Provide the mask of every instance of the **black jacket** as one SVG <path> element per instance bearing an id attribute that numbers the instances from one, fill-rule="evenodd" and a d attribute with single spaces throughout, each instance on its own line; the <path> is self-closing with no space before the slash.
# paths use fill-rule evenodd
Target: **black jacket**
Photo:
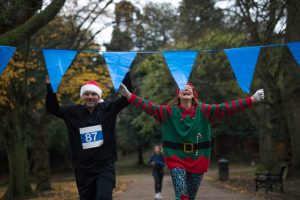
<path id="1" fill-rule="evenodd" d="M 154 153 L 150 158 L 148 163 L 150 164 L 148 165 L 152 165 L 154 171 L 159 171 L 163 170 L 165 163 L 162 153 L 158 154 L 156 154 Z M 150 163 L 154 162 L 154 166 Z"/>
<path id="2" fill-rule="evenodd" d="M 117 115 L 121 110 L 129 104 L 125 97 L 119 97 L 118 99 L 111 101 L 105 101 L 98 104 L 92 113 L 83 105 L 76 105 L 65 107 L 60 107 L 56 95 L 52 90 L 50 84 L 47 84 L 47 92 L 45 104 L 46 104 L 46 112 L 63 119 L 67 127 L 72 156 L 73 165 L 75 168 L 90 169 L 108 160 L 114 161 L 117 159 L 116 144 L 116 134 L 115 130 Z M 101 146 L 87 149 L 83 149 L 79 128 L 94 126 L 99 124 L 102 126 L 103 138 L 103 143 Z M 127 73 L 123 81 L 124 85 L 132 92 L 132 87 L 129 73 Z"/>

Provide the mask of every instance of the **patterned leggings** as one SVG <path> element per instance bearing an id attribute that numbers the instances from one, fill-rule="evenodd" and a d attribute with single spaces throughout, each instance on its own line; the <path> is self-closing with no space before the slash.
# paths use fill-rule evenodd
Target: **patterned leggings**
<path id="1" fill-rule="evenodd" d="M 171 175 L 173 184 L 175 191 L 176 200 L 180 200 L 182 194 L 187 195 L 188 195 L 190 200 L 194 200 L 195 198 L 201 182 L 203 175 L 202 173 L 193 173 L 189 172 L 184 169 L 180 168 L 173 168 L 171 171 Z"/>

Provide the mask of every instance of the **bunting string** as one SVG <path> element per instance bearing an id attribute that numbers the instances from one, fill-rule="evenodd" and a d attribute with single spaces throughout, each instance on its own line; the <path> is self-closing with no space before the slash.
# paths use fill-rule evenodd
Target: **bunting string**
<path id="1" fill-rule="evenodd" d="M 162 54 L 165 60 L 171 74 L 179 88 L 183 89 L 185 84 L 188 82 L 192 68 L 198 55 L 206 53 L 215 53 L 223 51 L 226 55 L 228 59 L 240 88 L 249 94 L 252 79 L 260 52 L 260 48 L 264 48 L 280 46 L 287 46 L 299 67 L 300 65 L 300 42 L 292 42 L 285 44 L 272 44 L 260 46 L 252 46 L 226 49 L 220 50 L 216 49 L 200 50 L 180 50 L 158 51 L 139 51 L 117 52 L 110 52 L 93 49 L 80 50 L 60 49 L 55 49 L 45 48 L 41 49 L 37 48 L 29 48 L 24 50 L 33 50 L 37 51 L 41 50 L 43 53 L 46 67 L 50 78 L 50 82 L 54 92 L 56 92 L 62 78 L 78 53 L 83 52 L 103 54 L 106 63 L 108 68 L 115 91 L 117 91 L 125 75 L 130 69 L 131 65 L 137 54 Z M 16 50 L 16 47 L 8 46 L 0 46 L 0 75 L 2 74 L 10 60 Z"/>

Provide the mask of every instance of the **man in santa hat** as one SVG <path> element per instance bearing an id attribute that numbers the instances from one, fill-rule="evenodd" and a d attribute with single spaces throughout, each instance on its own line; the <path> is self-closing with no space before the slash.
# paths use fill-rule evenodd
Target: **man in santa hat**
<path id="1" fill-rule="evenodd" d="M 106 101 L 102 100 L 102 90 L 96 81 L 90 81 L 83 84 L 80 90 L 80 95 L 84 102 L 84 105 L 76 105 L 65 107 L 60 107 L 57 98 L 50 85 L 49 76 L 46 77 L 47 88 L 47 92 L 45 104 L 48 113 L 63 119 L 67 127 L 72 159 L 77 187 L 79 192 L 80 200 L 111 200 L 113 188 L 115 187 L 115 162 L 117 158 L 116 145 L 116 135 L 115 130 L 117 114 L 125 107 L 129 104 L 125 97 L 120 97 L 116 100 Z M 132 87 L 129 73 L 127 73 L 122 83 L 132 92 Z"/>

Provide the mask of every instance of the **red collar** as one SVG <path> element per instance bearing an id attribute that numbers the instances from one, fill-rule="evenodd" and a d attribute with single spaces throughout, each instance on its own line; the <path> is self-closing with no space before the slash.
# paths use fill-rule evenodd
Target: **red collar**
<path id="1" fill-rule="evenodd" d="M 182 109 L 181 115 L 182 119 L 186 118 L 186 116 L 190 116 L 190 117 L 194 118 L 196 110 L 197 107 L 193 105 L 188 109 L 186 109 L 180 104 L 176 106 L 181 109 Z"/>
<path id="2" fill-rule="evenodd" d="M 196 110 L 196 106 L 193 105 L 193 103 L 189 109 L 184 108 L 182 105 L 183 104 L 179 104 L 176 106 L 184 111 L 182 112 L 190 112 L 194 110 Z"/>

